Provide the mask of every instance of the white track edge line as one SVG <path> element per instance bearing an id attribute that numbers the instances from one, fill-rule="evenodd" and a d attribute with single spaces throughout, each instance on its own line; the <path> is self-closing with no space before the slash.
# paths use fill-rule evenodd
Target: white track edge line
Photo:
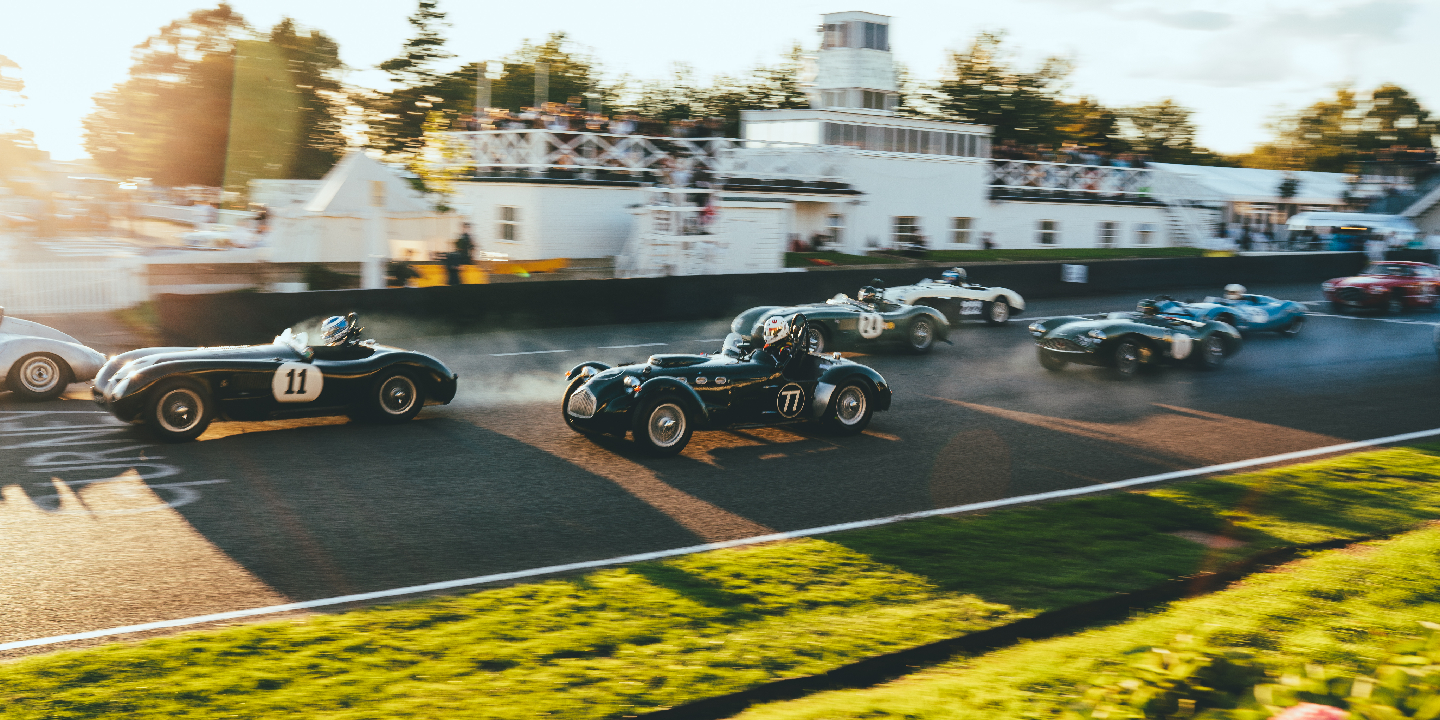
<path id="1" fill-rule="evenodd" d="M 488 575 L 364 593 L 126 626 L 0 644 L 0 651 L 57 644 L 146 631 L 172 628 L 450 589 L 692 554 L 708 551 L 879 526 L 905 521 L 1087 494 L 1316 456 L 1436 436 L 1440 436 L 1440 428 L 1431 429 L 1183 470 L 1169 472 L 1092 485 L 870 519 L 698 545 Z"/>

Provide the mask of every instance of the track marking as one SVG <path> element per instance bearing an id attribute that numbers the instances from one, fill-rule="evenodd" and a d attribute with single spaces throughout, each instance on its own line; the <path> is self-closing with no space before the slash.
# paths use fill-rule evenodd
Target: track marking
<path id="1" fill-rule="evenodd" d="M 597 346 L 597 349 L 620 349 L 663 346 L 669 345 L 668 343 L 660 342 L 653 342 L 651 343 L 644 343 L 623 345 L 607 346 Z"/>
<path id="2" fill-rule="evenodd" d="M 1440 322 L 1431 322 L 1416 320 L 1408 320 L 1391 318 L 1369 317 L 1311 312 L 1307 314 L 1313 317 L 1325 317 L 1345 319 L 1361 321 L 1373 321 L 1400 324 L 1426 326 L 1440 326 Z"/>
<path id="3" fill-rule="evenodd" d="M 543 354 L 566 353 L 571 352 L 573 350 L 563 349 L 561 350 L 543 350 L 505 353 L 493 353 L 489 356 L 496 357 L 502 357 Z"/>
<path id="4" fill-rule="evenodd" d="M 1268 456 L 1099 484 L 824 526 L 603 559 L 550 566 L 364 593 L 126 626 L 0 644 L 0 651 L 41 646 L 258 616 L 458 588 L 686 555 L 709 551 L 872 527 L 913 520 L 1081 495 L 1336 453 L 1430 437 L 1440 436 L 1440 428 L 1431 429 Z"/>

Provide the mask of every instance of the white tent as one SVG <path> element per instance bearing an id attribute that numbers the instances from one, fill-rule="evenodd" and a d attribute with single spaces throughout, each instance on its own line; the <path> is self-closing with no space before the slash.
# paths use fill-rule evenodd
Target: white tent
<path id="1" fill-rule="evenodd" d="M 1305 205 L 1344 205 L 1343 197 L 1349 188 L 1347 174 L 1305 171 L 1287 171 L 1263 169 L 1203 166 L 1162 163 L 1150 163 L 1149 167 L 1180 175 L 1199 183 L 1224 197 L 1229 202 L 1250 202 L 1289 203 Z M 1279 187 L 1286 178 L 1294 178 L 1297 182 L 1296 195 L 1284 200 L 1279 195 Z"/>
<path id="2" fill-rule="evenodd" d="M 384 201 L 378 211 L 384 221 L 389 257 L 426 260 L 436 253 L 450 251 L 459 232 L 460 216 L 452 212 L 443 213 L 435 209 L 434 201 L 417 190 L 394 170 L 357 150 L 349 154 L 331 169 L 312 196 L 301 207 L 275 208 L 269 240 L 270 260 L 278 262 L 363 262 L 365 258 L 365 222 L 377 208 L 371 207 L 378 188 L 383 188 Z"/>
<path id="3" fill-rule="evenodd" d="M 1392 245 L 1408 243 L 1419 235 L 1419 230 L 1410 219 L 1396 215 L 1365 213 L 1331 212 L 1304 212 L 1293 216 L 1287 224 L 1291 232 L 1308 229 L 1327 236 L 1332 233 L 1334 228 L 1347 227 L 1364 227 L 1386 239 Z"/>

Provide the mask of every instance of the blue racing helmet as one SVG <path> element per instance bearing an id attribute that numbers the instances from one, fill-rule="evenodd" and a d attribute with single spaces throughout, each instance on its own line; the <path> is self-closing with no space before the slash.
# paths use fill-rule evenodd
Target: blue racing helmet
<path id="1" fill-rule="evenodd" d="M 941 274 L 941 282 L 953 285 L 958 285 L 966 281 L 968 276 L 967 272 L 962 268 L 958 267 L 954 267 Z"/>
<path id="2" fill-rule="evenodd" d="M 346 316 L 331 316 L 322 323 L 321 330 L 321 336 L 323 344 L 332 346 L 344 344 L 351 341 L 358 333 L 359 329 L 356 323 L 356 317 L 353 312 Z"/>

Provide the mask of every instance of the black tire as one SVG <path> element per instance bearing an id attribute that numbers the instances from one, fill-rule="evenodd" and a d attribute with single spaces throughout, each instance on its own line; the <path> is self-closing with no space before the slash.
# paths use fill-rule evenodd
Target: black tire
<path id="1" fill-rule="evenodd" d="M 1112 371 L 1118 378 L 1125 379 L 1131 378 L 1138 374 L 1142 366 L 1141 355 L 1142 348 L 1139 342 L 1132 339 L 1126 339 L 1117 343 L 1113 351 L 1113 363 Z"/>
<path id="2" fill-rule="evenodd" d="M 1213 333 L 1199 343 L 1196 355 L 1196 362 L 1202 368 L 1208 370 L 1217 370 L 1223 367 L 1228 353 L 1227 340 L 1218 334 Z"/>
<path id="3" fill-rule="evenodd" d="M 1398 290 L 1388 296 L 1386 303 L 1385 310 L 1389 315 L 1399 315 L 1405 313 L 1407 309 L 1404 301 L 1404 297 Z"/>
<path id="4" fill-rule="evenodd" d="M 175 377 L 158 382 L 149 392 L 145 404 L 143 422 L 152 434 L 161 441 L 174 443 L 191 441 L 200 436 L 208 427 L 214 416 L 213 402 L 208 391 L 202 383 L 187 377 Z"/>
<path id="5" fill-rule="evenodd" d="M 424 406 L 423 390 L 418 380 L 411 374 L 403 370 L 396 369 L 381 372 L 369 386 L 352 416 L 365 421 L 383 424 L 400 424 L 412 420 Z"/>
<path id="6" fill-rule="evenodd" d="M 920 316 L 913 320 L 907 330 L 905 341 L 907 350 L 913 354 L 926 354 L 933 348 L 935 341 L 935 329 L 934 320 L 928 316 Z"/>
<path id="7" fill-rule="evenodd" d="M 988 325 L 995 326 L 999 326 L 1007 324 L 1011 315 L 1011 310 L 1006 299 L 1002 297 L 990 303 L 987 303 L 983 309 L 985 321 Z"/>
<path id="8" fill-rule="evenodd" d="M 1297 337 L 1303 329 L 1308 317 L 1304 313 L 1296 316 L 1288 323 L 1277 331 L 1280 336 L 1287 337 Z"/>
<path id="9" fill-rule="evenodd" d="M 1238 321 L 1233 315 L 1227 314 L 1222 314 L 1216 318 L 1217 321 L 1229 325 L 1233 328 L 1239 329 Z"/>
<path id="10" fill-rule="evenodd" d="M 693 435 L 694 427 L 693 417 L 682 400 L 672 394 L 661 394 L 643 401 L 633 412 L 632 438 L 635 443 L 645 453 L 658 457 L 673 456 L 683 451 Z"/>
<path id="11" fill-rule="evenodd" d="M 864 431 L 873 417 L 874 411 L 873 391 L 866 382 L 859 380 L 849 380 L 841 383 L 832 393 L 830 403 L 822 420 L 822 426 L 831 434 L 845 436 L 858 434 Z"/>
<path id="12" fill-rule="evenodd" d="M 64 360 L 52 354 L 41 352 L 24 356 L 13 364 L 7 376 L 7 384 L 11 391 L 19 398 L 26 401 L 36 402 L 54 399 L 64 393 L 73 376 L 72 371 Z"/>
<path id="13" fill-rule="evenodd" d="M 1041 366 L 1048 371 L 1053 372 L 1058 372 L 1064 370 L 1068 364 L 1068 360 L 1062 356 L 1052 351 L 1049 351 L 1043 348 L 1037 348 L 1037 357 Z"/>
<path id="14" fill-rule="evenodd" d="M 808 323 L 805 332 L 806 350 L 816 353 L 823 353 L 828 345 L 828 337 L 825 328 L 817 323 Z"/>
<path id="15" fill-rule="evenodd" d="M 1332 300 L 1330 303 L 1330 309 L 1333 314 L 1342 315 L 1346 313 L 1346 305 L 1338 300 Z"/>

